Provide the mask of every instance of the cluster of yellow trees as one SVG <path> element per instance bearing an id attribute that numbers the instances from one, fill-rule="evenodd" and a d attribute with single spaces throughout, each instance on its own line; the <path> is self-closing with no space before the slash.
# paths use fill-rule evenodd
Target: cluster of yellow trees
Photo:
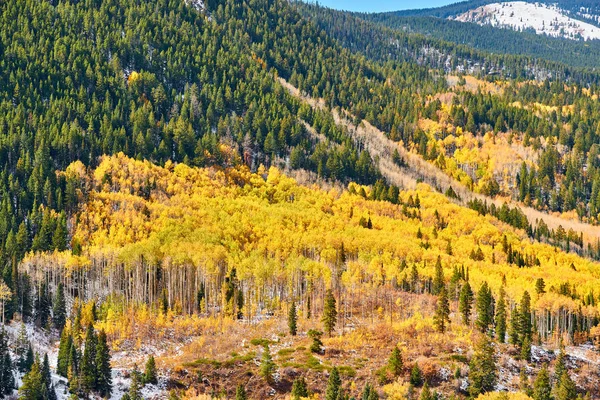
<path id="1" fill-rule="evenodd" d="M 329 190 L 299 185 L 276 168 L 251 173 L 245 167 L 227 170 L 193 168 L 182 164 L 159 167 L 147 161 L 136 161 L 121 154 L 104 158 L 96 170 L 87 172 L 76 163 L 65 172 L 78 177 L 82 205 L 70 223 L 72 242 L 80 244 L 82 251 L 29 254 L 22 265 L 36 281 L 48 280 L 51 285 L 63 282 L 67 294 L 76 295 L 86 300 L 116 295 L 126 304 L 150 304 L 184 313 L 227 313 L 251 318 L 267 312 L 278 312 L 283 305 L 293 300 L 307 312 L 320 310 L 325 289 L 333 287 L 344 315 L 358 311 L 394 313 L 394 305 L 384 302 L 381 293 L 393 293 L 403 281 L 409 281 L 416 270 L 421 280 L 434 276 L 436 261 L 440 258 L 447 282 L 456 268 L 465 269 L 475 291 L 486 281 L 496 295 L 504 282 L 509 304 L 517 304 L 526 290 L 532 295 L 533 308 L 539 315 L 573 313 L 590 318 L 598 314 L 595 289 L 600 286 L 600 264 L 558 250 L 548 245 L 531 242 L 526 235 L 494 219 L 457 205 L 423 184 L 416 190 L 400 192 L 401 204 L 368 200 L 369 188 L 352 187 L 350 191 Z M 539 265 L 523 269 L 509 263 L 502 246 L 507 243 L 522 254 L 537 257 Z M 541 278 L 546 290 L 535 292 Z"/>

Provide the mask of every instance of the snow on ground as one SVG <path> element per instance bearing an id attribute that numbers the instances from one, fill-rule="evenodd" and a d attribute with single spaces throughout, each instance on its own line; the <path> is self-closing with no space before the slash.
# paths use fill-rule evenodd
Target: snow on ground
<path id="1" fill-rule="evenodd" d="M 522 1 L 494 3 L 479 7 L 454 17 L 455 20 L 463 22 L 472 22 L 482 25 L 490 25 L 503 28 L 510 28 L 516 30 L 534 29 L 536 33 L 557 37 L 563 37 L 573 39 L 582 38 L 586 40 L 593 39 L 600 39 L 600 28 L 585 22 L 570 18 L 565 11 L 555 6 L 537 3 L 529 3 Z"/>
<path id="2" fill-rule="evenodd" d="M 27 335 L 33 347 L 34 352 L 42 357 L 47 353 L 49 360 L 53 381 L 58 400 L 66 400 L 71 396 L 68 392 L 67 379 L 55 373 L 58 353 L 59 339 L 56 335 L 50 334 L 37 328 L 32 324 L 25 324 Z M 112 370 L 113 385 L 110 400 L 120 400 L 123 395 L 128 392 L 131 381 L 130 374 L 130 364 L 137 363 L 139 370 L 143 372 L 144 364 L 149 354 L 156 354 L 165 352 L 150 346 L 144 346 L 139 352 L 124 351 L 114 352 L 110 354 L 114 363 L 128 366 L 123 368 L 117 367 Z M 140 392 L 145 400 L 155 400 L 167 398 L 167 383 L 168 377 L 159 373 L 159 381 L 157 385 L 145 385 Z M 13 346 L 19 334 L 21 327 L 21 322 L 13 322 L 5 327 L 8 337 L 9 347 Z M 18 386 L 22 385 L 22 377 L 19 373 L 17 377 Z M 13 360 L 16 355 L 12 354 Z"/>

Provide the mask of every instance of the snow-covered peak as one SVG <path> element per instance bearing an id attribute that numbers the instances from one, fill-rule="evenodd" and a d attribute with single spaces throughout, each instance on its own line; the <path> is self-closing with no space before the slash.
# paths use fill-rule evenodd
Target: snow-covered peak
<path id="1" fill-rule="evenodd" d="M 600 39 L 600 27 L 570 17 L 567 12 L 555 6 L 538 3 L 530 3 L 522 1 L 509 2 L 493 3 L 470 10 L 453 18 L 458 21 L 476 23 L 482 25 L 486 25 L 517 30 L 533 29 L 537 33 L 557 37 L 562 37 L 572 39 Z"/>

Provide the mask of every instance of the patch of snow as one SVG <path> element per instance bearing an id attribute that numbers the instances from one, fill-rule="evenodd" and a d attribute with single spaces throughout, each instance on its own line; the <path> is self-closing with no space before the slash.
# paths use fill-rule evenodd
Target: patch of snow
<path id="1" fill-rule="evenodd" d="M 496 27 L 520 30 L 533 29 L 538 34 L 544 34 L 549 36 L 588 40 L 595 39 L 600 39 L 600 28 L 591 24 L 569 17 L 567 12 L 554 5 L 549 5 L 538 3 L 529 3 L 522 1 L 513 1 L 488 4 L 466 12 L 453 18 L 458 21 L 476 23 L 480 25 L 490 25 Z"/>

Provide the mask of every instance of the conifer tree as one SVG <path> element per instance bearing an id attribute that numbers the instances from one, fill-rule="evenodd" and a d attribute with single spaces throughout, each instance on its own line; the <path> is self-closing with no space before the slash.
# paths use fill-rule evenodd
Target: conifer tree
<path id="1" fill-rule="evenodd" d="M 494 390 L 497 379 L 497 372 L 495 351 L 493 343 L 487 335 L 482 335 L 475 347 L 475 352 L 470 362 L 469 385 L 469 393 L 474 399 L 481 394 Z"/>
<path id="2" fill-rule="evenodd" d="M 337 315 L 336 300 L 331 289 L 328 289 L 326 293 L 324 305 L 322 321 L 324 325 L 324 330 L 330 336 L 334 329 L 337 321 Z"/>
<path id="3" fill-rule="evenodd" d="M 260 366 L 260 373 L 267 382 L 267 383 L 272 384 L 273 382 L 273 374 L 275 371 L 276 366 L 272 358 L 269 347 L 268 345 L 265 345 Z"/>
<path id="4" fill-rule="evenodd" d="M 514 345 L 520 345 L 520 327 L 521 319 L 518 307 L 515 307 L 511 314 L 510 327 L 509 338 L 509 342 Z"/>
<path id="5" fill-rule="evenodd" d="M 35 356 L 31 344 L 29 344 L 25 357 L 23 360 L 22 365 L 22 371 L 25 372 L 31 371 L 30 370 L 33 365 L 35 360 Z"/>
<path id="6" fill-rule="evenodd" d="M 441 258 L 438 254 L 438 256 L 435 267 L 435 272 L 432 289 L 432 294 L 436 295 L 440 294 L 443 287 L 445 286 L 444 279 L 443 269 L 441 261 Z"/>
<path id="7" fill-rule="evenodd" d="M 310 329 L 307 333 L 307 334 L 312 340 L 312 342 L 310 348 L 311 352 L 316 353 L 321 353 L 323 344 L 321 340 L 322 332 L 312 329 Z"/>
<path id="8" fill-rule="evenodd" d="M 420 400 L 434 400 L 434 398 L 427 382 L 426 381 L 423 385 L 419 399 Z"/>
<path id="9" fill-rule="evenodd" d="M 96 390 L 101 397 L 109 397 L 112 390 L 112 377 L 110 363 L 110 351 L 107 342 L 107 337 L 105 331 L 101 330 L 98 335 L 97 340 L 95 356 L 96 378 Z M 148 372 L 148 365 L 146 369 L 146 375 Z M 155 371 L 154 372 L 154 376 L 156 376 Z"/>
<path id="10" fill-rule="evenodd" d="M 561 339 L 559 347 L 559 353 L 556 359 L 556 361 L 554 371 L 554 379 L 557 383 L 558 382 L 563 374 L 567 372 L 567 369 L 565 363 L 565 355 L 564 346 Z"/>
<path id="11" fill-rule="evenodd" d="M 473 301 L 473 292 L 470 285 L 468 281 L 463 285 L 460 292 L 459 303 L 459 311 L 462 317 L 462 320 L 465 325 L 470 325 L 470 320 Z"/>
<path id="12" fill-rule="evenodd" d="M 72 337 L 68 329 L 63 329 L 61 335 L 58 354 L 57 359 L 57 363 L 56 370 L 57 374 L 66 378 L 68 374 L 68 370 L 69 360 L 71 348 L 73 341 Z"/>
<path id="13" fill-rule="evenodd" d="M 65 300 L 63 284 L 59 282 L 56 292 L 54 300 L 53 309 L 53 318 L 54 326 L 60 331 L 62 331 L 65 325 L 66 321 L 66 302 Z"/>
<path id="14" fill-rule="evenodd" d="M 398 347 L 396 345 L 392 351 L 390 357 L 388 361 L 388 366 L 393 375 L 397 377 L 402 373 L 404 367 L 402 355 Z"/>
<path id="15" fill-rule="evenodd" d="M 531 345 L 532 347 L 531 341 L 526 336 L 523 340 L 521 347 L 521 352 L 520 356 L 523 361 L 530 362 L 531 360 Z"/>
<path id="16" fill-rule="evenodd" d="M 411 369 L 410 380 L 410 384 L 417 387 L 422 385 L 423 383 L 423 379 L 422 372 L 418 364 L 416 362 Z"/>
<path id="17" fill-rule="evenodd" d="M 450 311 L 449 303 L 445 284 L 440 289 L 436 306 L 434 317 L 434 326 L 438 332 L 443 333 L 446 331 L 447 323 L 450 323 L 450 317 L 449 319 Z"/>
<path id="18" fill-rule="evenodd" d="M 309 395 L 306 381 L 303 376 L 294 380 L 292 386 L 291 394 L 292 400 L 298 400 L 301 398 L 306 397 L 310 396 Z"/>
<path id="19" fill-rule="evenodd" d="M 236 389 L 235 400 L 247 400 L 247 396 L 246 391 L 243 385 L 239 384 Z"/>
<path id="20" fill-rule="evenodd" d="M 89 323 L 86 333 L 83 355 L 81 359 L 80 370 L 80 383 L 81 389 L 86 395 L 95 390 L 96 386 L 96 376 L 97 370 L 95 362 L 96 362 L 96 354 L 97 338 L 93 326 Z"/>
<path id="21" fill-rule="evenodd" d="M 519 328 L 520 326 L 519 334 L 521 344 L 527 338 L 530 342 L 532 338 L 531 306 L 531 299 L 529 293 L 525 291 L 521 300 L 519 311 L 520 321 Z"/>
<path id="22" fill-rule="evenodd" d="M 157 374 L 155 360 L 153 356 L 151 354 L 146 363 L 145 368 L 143 383 L 146 384 L 148 383 L 155 384 L 157 383 Z"/>
<path id="23" fill-rule="evenodd" d="M 50 316 L 50 311 L 52 304 L 46 282 L 43 282 L 40 286 L 35 304 L 36 314 L 35 313 L 37 323 L 41 328 L 47 328 Z"/>
<path id="24" fill-rule="evenodd" d="M 577 399 L 577 390 L 575 384 L 571 378 L 568 372 L 564 371 L 561 375 L 556 387 L 555 392 L 555 400 L 573 400 Z"/>
<path id="25" fill-rule="evenodd" d="M 379 399 L 379 397 L 376 391 L 373 386 L 369 383 L 367 383 L 363 391 L 361 398 L 361 400 L 375 400 Z"/>
<path id="26" fill-rule="evenodd" d="M 333 367 L 330 373 L 328 380 L 326 391 L 325 400 L 338 400 L 338 395 L 341 389 L 341 381 L 338 369 L 337 367 Z"/>
<path id="27" fill-rule="evenodd" d="M 15 381 L 13 373 L 12 361 L 10 355 L 7 339 L 7 334 L 3 328 L 0 332 L 0 396 L 5 395 L 11 394 L 15 386 Z"/>
<path id="28" fill-rule="evenodd" d="M 43 394 L 45 391 L 45 387 L 41 370 L 40 366 L 38 362 L 34 362 L 30 370 L 23 378 L 23 383 L 19 391 L 19 400 L 43 400 L 45 396 Z"/>
<path id="29" fill-rule="evenodd" d="M 131 374 L 131 382 L 128 394 L 130 400 L 144 400 L 140 392 L 142 387 L 140 380 L 141 374 L 137 368 L 137 365 L 134 365 L 134 368 Z"/>
<path id="30" fill-rule="evenodd" d="M 297 333 L 297 313 L 296 306 L 295 302 L 292 302 L 289 310 L 288 317 L 288 323 L 289 331 L 292 336 L 295 336 Z"/>
<path id="31" fill-rule="evenodd" d="M 498 302 L 496 306 L 495 322 L 495 326 L 496 338 L 500 343 L 504 343 L 506 339 L 506 307 L 505 292 L 504 287 L 501 287 Z"/>
<path id="32" fill-rule="evenodd" d="M 547 365 L 544 365 L 539 371 L 534 383 L 533 392 L 533 400 L 552 400 L 550 377 L 548 372 Z"/>
<path id="33" fill-rule="evenodd" d="M 477 294 L 476 305 L 477 314 L 476 325 L 481 332 L 486 333 L 492 321 L 493 314 L 492 311 L 492 295 L 487 282 L 484 282 L 481 287 Z"/>
<path id="34" fill-rule="evenodd" d="M 79 355 L 75 343 L 72 343 L 71 348 L 69 352 L 70 353 L 69 357 L 67 378 L 68 378 L 69 389 L 71 393 L 78 393 L 80 388 L 79 375 Z"/>

